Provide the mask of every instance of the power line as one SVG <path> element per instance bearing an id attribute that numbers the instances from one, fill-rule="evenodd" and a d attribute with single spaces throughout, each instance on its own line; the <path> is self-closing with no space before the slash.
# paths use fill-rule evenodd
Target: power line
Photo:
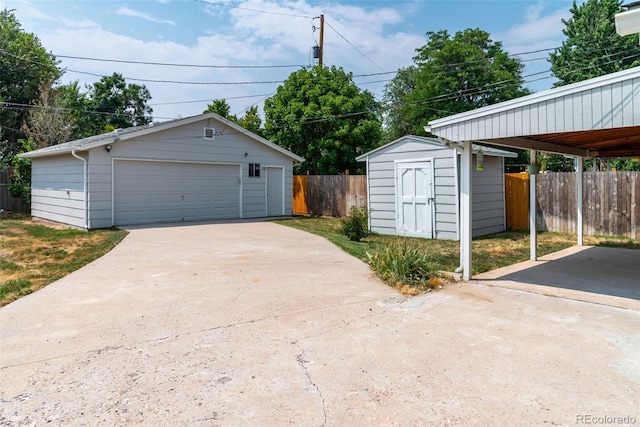
<path id="1" fill-rule="evenodd" d="M 243 10 L 265 14 L 284 16 L 293 17 L 299 18 L 312 19 L 312 17 L 303 15 L 294 14 L 279 12 L 268 11 L 248 8 L 221 3 L 211 1 L 199 0 L 192 0 L 195 2 L 202 3 L 207 5 L 216 6 L 235 9 Z"/>
<path id="2" fill-rule="evenodd" d="M 365 58 L 379 69 L 384 72 L 384 69 L 381 67 L 365 54 L 348 40 L 340 33 L 328 22 L 325 19 L 325 24 L 328 26 L 346 42 Z"/>
<path id="3" fill-rule="evenodd" d="M 114 63 L 135 64 L 160 66 L 175 67 L 200 68 L 225 69 L 265 69 L 288 68 L 299 68 L 305 66 L 300 64 L 272 65 L 217 65 L 195 64 L 166 63 L 156 62 L 124 60 L 114 59 L 98 58 L 53 54 L 57 58 L 63 58 L 80 60 L 104 62 Z"/>

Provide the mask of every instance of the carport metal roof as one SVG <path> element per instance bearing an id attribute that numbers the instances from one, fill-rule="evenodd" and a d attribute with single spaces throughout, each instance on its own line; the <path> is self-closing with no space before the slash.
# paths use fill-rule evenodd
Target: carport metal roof
<path id="1" fill-rule="evenodd" d="M 621 157 L 640 156 L 640 66 L 630 69 L 481 108 L 435 120 L 429 123 L 428 131 L 447 140 L 484 142 L 497 145 L 530 149 L 587 157 Z"/>
<path id="2" fill-rule="evenodd" d="M 630 69 L 458 114 L 432 121 L 425 129 L 447 143 L 456 146 L 462 151 L 461 204 L 461 265 L 464 279 L 471 279 L 471 175 L 472 161 L 471 144 L 455 144 L 464 141 L 482 142 L 497 145 L 545 151 L 577 156 L 578 170 L 582 170 L 583 157 L 621 157 L 640 156 L 640 66 Z M 531 175 L 530 218 L 531 246 L 531 259 L 535 261 L 537 243 L 535 225 L 535 175 Z M 578 245 L 582 245 L 582 173 L 578 173 L 577 191 L 578 233 Z"/>

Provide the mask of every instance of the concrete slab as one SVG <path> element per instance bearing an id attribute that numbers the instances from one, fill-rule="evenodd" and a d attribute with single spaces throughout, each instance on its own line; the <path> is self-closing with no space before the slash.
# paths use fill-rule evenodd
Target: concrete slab
<path id="1" fill-rule="evenodd" d="M 636 250 L 588 246 L 575 246 L 541 257 L 536 261 L 527 261 L 473 276 L 473 282 L 491 286 L 496 286 L 543 294 L 549 296 L 560 297 L 630 309 L 640 310 L 640 251 Z"/>
<path id="2" fill-rule="evenodd" d="M 640 421 L 640 315 L 638 311 L 468 283 L 452 285 L 442 291 L 407 300 L 375 278 L 367 266 L 319 237 L 271 223 L 248 222 L 137 228 L 111 253 L 44 289 L 0 309 L 0 425 L 68 425 L 317 426 L 576 425 L 587 417 L 618 417 Z"/>

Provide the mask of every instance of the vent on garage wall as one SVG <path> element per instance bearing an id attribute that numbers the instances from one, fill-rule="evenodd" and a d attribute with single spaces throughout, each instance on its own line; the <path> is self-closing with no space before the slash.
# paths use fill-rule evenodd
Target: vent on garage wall
<path id="1" fill-rule="evenodd" d="M 215 140 L 215 136 L 216 134 L 215 132 L 215 128 L 211 127 L 205 127 L 204 130 L 204 139 L 207 140 Z"/>

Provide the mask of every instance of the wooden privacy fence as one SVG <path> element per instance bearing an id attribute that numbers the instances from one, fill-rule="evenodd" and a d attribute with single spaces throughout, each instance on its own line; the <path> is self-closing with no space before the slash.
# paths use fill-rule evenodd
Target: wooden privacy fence
<path id="1" fill-rule="evenodd" d="M 528 218 L 529 198 L 529 175 L 525 172 L 523 173 L 509 173 L 505 174 L 505 195 L 506 225 L 507 229 L 514 230 L 525 230 L 529 228 Z"/>
<path id="2" fill-rule="evenodd" d="M 583 228 L 586 235 L 622 236 L 640 240 L 640 172 L 583 172 Z M 577 233 L 576 184 L 576 173 L 548 173 L 537 175 L 536 186 L 537 205 L 536 224 L 537 230 Z M 506 174 L 505 181 L 507 229 L 528 229 L 528 174 Z M 519 181 L 527 181 L 527 187 Z M 520 194 L 511 195 L 510 191 Z"/>
<path id="3" fill-rule="evenodd" d="M 29 213 L 31 209 L 24 198 L 17 198 L 12 196 L 9 190 L 9 171 L 0 171 L 0 209 L 6 212 L 21 213 Z"/>
<path id="4" fill-rule="evenodd" d="M 367 181 L 365 175 L 310 175 L 308 176 L 293 176 L 293 212 L 296 214 L 339 217 L 346 217 L 352 206 L 367 206 Z"/>

